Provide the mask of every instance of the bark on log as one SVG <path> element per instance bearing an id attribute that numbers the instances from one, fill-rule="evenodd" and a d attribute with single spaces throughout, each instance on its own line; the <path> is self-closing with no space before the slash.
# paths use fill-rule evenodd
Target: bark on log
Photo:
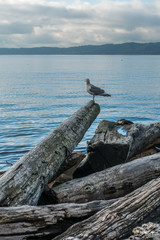
<path id="1" fill-rule="evenodd" d="M 26 154 L 13 166 L 0 178 L 0 206 L 14 206 L 27 204 L 28 205 L 36 205 L 45 185 L 53 179 L 56 175 L 59 169 L 65 160 L 68 156 L 73 151 L 76 146 L 80 141 L 91 124 L 95 119 L 99 113 L 100 109 L 99 105 L 94 103 L 91 101 L 80 109 L 56 128 L 41 142 L 32 150 Z"/>
<path id="2" fill-rule="evenodd" d="M 160 222 L 160 178 L 151 181 L 145 185 L 137 189 L 132 193 L 111 205 L 111 206 L 103 209 L 86 220 L 83 221 L 72 226 L 65 232 L 59 236 L 55 237 L 54 240 L 97 240 L 101 239 L 106 240 L 118 240 L 123 239 L 131 235 L 133 228 L 146 222 L 154 220 Z"/>
<path id="3" fill-rule="evenodd" d="M 9 240 L 38 239 L 50 239 L 65 231 L 68 227 L 77 222 L 85 219 L 89 217 L 105 207 L 109 206 L 118 200 L 110 200 L 106 201 L 94 201 L 89 203 L 81 204 L 68 204 L 50 205 L 41 207 L 33 206 L 8 207 L 0 208 L 0 240 L 5 240 L 5 239 Z"/>
<path id="4" fill-rule="evenodd" d="M 111 199 L 121 197 L 127 194 L 151 180 L 160 176 L 160 153 L 156 153 L 156 154 L 138 159 L 132 161 L 127 163 L 123 164 L 95 173 L 83 178 L 74 179 L 72 180 L 52 188 L 51 191 L 54 201 L 59 203 L 66 202 L 74 202 L 79 203 L 101 199 Z"/>
<path id="5" fill-rule="evenodd" d="M 153 146 L 160 143 L 160 123 L 156 123 L 148 125 L 138 124 L 133 124 L 129 122 L 125 121 L 111 122 L 103 120 L 100 123 L 96 131 L 94 136 L 88 144 L 88 153 L 87 158 L 84 164 L 80 164 L 80 167 L 75 171 L 74 176 L 75 178 L 85 176 L 94 172 L 100 171 L 106 168 L 114 166 L 118 164 L 123 163 L 127 161 L 136 155 Z M 155 152 L 159 152 L 155 149 L 154 150 Z"/>

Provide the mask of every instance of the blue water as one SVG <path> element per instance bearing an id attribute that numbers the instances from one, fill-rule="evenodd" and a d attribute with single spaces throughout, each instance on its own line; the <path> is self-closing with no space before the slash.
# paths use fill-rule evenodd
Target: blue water
<path id="1" fill-rule="evenodd" d="M 86 93 L 84 79 L 89 77 L 92 83 L 103 88 L 113 96 L 110 98 L 96 97 L 96 102 L 100 104 L 101 110 L 99 115 L 85 135 L 83 139 L 76 149 L 86 153 L 86 141 L 91 139 L 99 122 L 104 119 L 114 121 L 123 118 L 139 123 L 149 124 L 160 121 L 160 56 L 0 56 L 0 170 L 6 169 L 28 151 L 38 143 L 59 124 L 82 106 L 92 99 L 92 96 Z"/>

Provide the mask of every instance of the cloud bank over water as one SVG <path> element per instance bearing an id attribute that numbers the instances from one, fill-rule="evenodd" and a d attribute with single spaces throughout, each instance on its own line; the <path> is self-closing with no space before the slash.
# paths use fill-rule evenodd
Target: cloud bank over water
<path id="1" fill-rule="evenodd" d="M 160 1 L 158 0 L 153 1 L 133 0 L 99 0 L 87 1 L 77 0 L 73 1 L 33 0 L 0 0 L 0 47 L 24 47 L 53 46 L 64 47 L 86 45 L 90 44 L 95 45 L 110 43 L 135 42 L 156 42 L 160 41 Z"/>

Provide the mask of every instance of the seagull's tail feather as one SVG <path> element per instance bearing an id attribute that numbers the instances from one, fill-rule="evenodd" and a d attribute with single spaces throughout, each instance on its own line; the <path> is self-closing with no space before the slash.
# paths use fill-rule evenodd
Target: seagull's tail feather
<path id="1" fill-rule="evenodd" d="M 111 97 L 111 95 L 106 93 L 103 93 L 102 96 Z"/>

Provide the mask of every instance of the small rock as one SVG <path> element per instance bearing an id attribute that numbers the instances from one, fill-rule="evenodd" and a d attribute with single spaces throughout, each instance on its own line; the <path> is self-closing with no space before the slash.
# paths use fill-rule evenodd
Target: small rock
<path id="1" fill-rule="evenodd" d="M 160 224 L 150 222 L 146 224 L 144 224 L 140 227 L 137 227 L 133 229 L 133 234 L 135 234 L 131 236 L 127 239 L 124 240 L 160 240 Z"/>

